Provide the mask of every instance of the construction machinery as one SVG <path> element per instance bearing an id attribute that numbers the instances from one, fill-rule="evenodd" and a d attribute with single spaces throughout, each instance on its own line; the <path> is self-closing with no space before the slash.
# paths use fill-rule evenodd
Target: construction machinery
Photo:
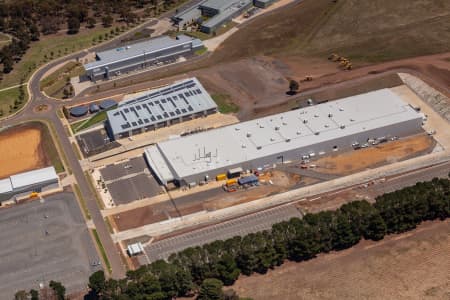
<path id="1" fill-rule="evenodd" d="M 313 77 L 309 75 L 307 76 L 306 76 L 300 81 L 302 82 L 306 82 L 314 80 L 313 79 Z"/>
<path id="2" fill-rule="evenodd" d="M 31 192 L 29 198 L 35 198 L 39 197 L 39 193 L 37 192 Z"/>
<path id="3" fill-rule="evenodd" d="M 328 60 L 330 60 L 334 62 L 338 60 L 340 57 L 338 54 L 334 53 L 332 53 L 328 58 Z"/>

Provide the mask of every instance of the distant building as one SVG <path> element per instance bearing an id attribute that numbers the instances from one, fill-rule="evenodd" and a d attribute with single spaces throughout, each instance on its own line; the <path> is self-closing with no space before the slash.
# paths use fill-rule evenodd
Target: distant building
<path id="1" fill-rule="evenodd" d="M 192 53 L 204 46 L 199 39 L 195 39 L 184 35 L 180 35 L 175 38 L 167 36 L 163 36 L 137 43 L 96 53 L 96 61 L 84 65 L 86 72 L 86 77 L 93 81 L 101 79 L 107 79 L 113 76 L 123 73 L 156 65 L 169 62 L 174 61 L 180 56 Z"/>
<path id="2" fill-rule="evenodd" d="M 158 143 L 145 149 L 145 157 L 152 171 L 162 184 L 192 185 L 228 172 L 236 168 L 249 169 L 269 168 L 274 165 L 290 161 L 299 161 L 310 157 L 324 155 L 343 150 L 355 149 L 361 145 L 379 143 L 421 132 L 422 115 L 415 110 L 389 89 L 376 91 L 261 118 Z"/>
<path id="3" fill-rule="evenodd" d="M 49 167 L 22 173 L 17 174 L 13 175 L 8 178 L 0 180 L 0 203 L 6 201 L 11 200 L 15 198 L 24 196 L 28 195 L 32 192 L 40 192 L 51 189 L 58 188 L 59 186 L 59 178 L 56 173 L 54 167 Z"/>
<path id="4" fill-rule="evenodd" d="M 193 6 L 179 13 L 172 17 L 172 21 L 181 28 L 188 24 L 195 22 L 201 18 L 202 16 L 207 17 L 207 20 L 201 24 L 200 31 L 207 33 L 211 33 L 217 30 L 222 25 L 230 21 L 235 17 L 241 14 L 253 4 L 252 0 L 206 0 L 200 2 Z"/>
<path id="5" fill-rule="evenodd" d="M 217 105 L 201 84 L 196 78 L 190 78 L 165 87 L 153 90 L 138 97 L 120 103 L 118 108 L 107 111 L 107 119 L 106 127 L 111 137 L 118 139 L 163 127 L 200 117 L 206 116 L 217 112 Z"/>

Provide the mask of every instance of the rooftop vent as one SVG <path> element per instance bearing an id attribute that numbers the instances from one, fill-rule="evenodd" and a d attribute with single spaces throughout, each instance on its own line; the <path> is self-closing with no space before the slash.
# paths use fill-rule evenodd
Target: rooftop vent
<path id="1" fill-rule="evenodd" d="M 274 129 L 277 131 L 280 129 L 279 125 L 278 127 L 277 125 Z"/>
<path id="2" fill-rule="evenodd" d="M 329 128 L 329 125 L 327 124 L 324 125 L 325 128 Z"/>
<path id="3" fill-rule="evenodd" d="M 285 140 L 286 142 L 290 142 L 292 140 L 290 138 L 286 138 Z"/>
<path id="4" fill-rule="evenodd" d="M 247 145 L 243 144 L 240 146 L 244 149 L 247 147 L 245 146 Z"/>
<path id="5" fill-rule="evenodd" d="M 345 125 L 340 125 L 340 128 L 343 129 L 345 128 Z"/>
<path id="6" fill-rule="evenodd" d="M 251 133 L 249 132 L 248 131 L 246 135 L 248 138 L 251 137 Z"/>
<path id="7" fill-rule="evenodd" d="M 240 128 L 236 127 L 235 126 L 235 130 L 238 131 L 240 130 Z"/>
<path id="8" fill-rule="evenodd" d="M 314 118 L 315 116 L 316 118 L 320 116 L 318 114 L 314 114 Z"/>
<path id="9" fill-rule="evenodd" d="M 352 122 L 356 121 L 352 118 L 350 118 L 350 121 Z"/>
<path id="10" fill-rule="evenodd" d="M 264 125 L 262 124 L 259 125 L 260 128 L 264 128 Z"/>
<path id="11" fill-rule="evenodd" d="M 282 125 L 286 126 L 287 124 L 287 122 L 283 122 Z"/>
<path id="12" fill-rule="evenodd" d="M 344 109 L 340 107 L 339 110 L 340 111 L 344 111 Z"/>
<path id="13" fill-rule="evenodd" d="M 299 135 L 302 133 L 299 131 L 297 131 L 296 134 Z"/>
<path id="14" fill-rule="evenodd" d="M 304 119 L 306 120 L 303 120 L 303 123 L 306 124 L 308 123 L 308 120 Z"/>
<path id="15" fill-rule="evenodd" d="M 272 141 L 275 141 L 275 138 L 271 137 L 270 140 L 270 141 L 274 142 Z"/>
<path id="16" fill-rule="evenodd" d="M 263 148 L 261 146 L 257 146 L 256 148 L 257 150 L 261 150 Z"/>
<path id="17" fill-rule="evenodd" d="M 318 131 L 313 134 L 318 135 L 321 133 L 319 132 Z"/>
<path id="18" fill-rule="evenodd" d="M 333 117 L 333 115 L 334 114 L 330 113 L 328 115 L 329 118 Z"/>

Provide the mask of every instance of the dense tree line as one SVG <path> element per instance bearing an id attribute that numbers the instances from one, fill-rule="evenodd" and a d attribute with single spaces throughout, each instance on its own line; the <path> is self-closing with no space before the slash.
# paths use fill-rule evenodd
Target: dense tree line
<path id="1" fill-rule="evenodd" d="M 0 32 L 6 33 L 13 37 L 11 43 L 0 50 L 0 62 L 3 66 L 3 73 L 9 73 L 13 68 L 13 63 L 19 61 L 29 47 L 30 42 L 39 40 L 41 34 L 47 35 L 55 33 L 61 30 L 67 30 L 67 34 L 77 34 L 82 25 L 92 29 L 97 23 L 101 23 L 105 27 L 110 27 L 114 21 L 120 21 L 128 24 L 133 23 L 140 18 L 136 12 L 144 8 L 144 15 L 148 16 L 157 14 L 161 9 L 165 9 L 182 0 L 64 0 L 17 0 L 15 1 L 0 1 Z"/>
<path id="2" fill-rule="evenodd" d="M 126 278 L 118 281 L 112 279 L 106 280 L 102 271 L 94 273 L 90 278 L 91 295 L 95 299 L 170 299 L 174 297 L 190 295 L 194 292 L 198 292 L 198 299 L 225 299 L 225 295 L 220 292 L 223 285 L 232 285 L 240 274 L 250 275 L 254 272 L 264 274 L 270 269 L 280 265 L 286 260 L 301 261 L 313 258 L 318 254 L 346 249 L 358 243 L 362 238 L 375 241 L 383 239 L 386 234 L 403 232 L 413 229 L 422 221 L 439 219 L 444 220 L 450 216 L 450 181 L 446 179 L 434 179 L 429 182 L 418 183 L 414 186 L 380 196 L 373 205 L 365 201 L 354 201 L 344 205 L 336 211 L 326 211 L 305 215 L 303 219 L 296 218 L 273 225 L 272 230 L 255 233 L 242 237 L 238 236 L 224 241 L 219 240 L 205 245 L 186 249 L 171 256 L 168 262 L 160 260 L 134 271 L 129 271 Z"/>

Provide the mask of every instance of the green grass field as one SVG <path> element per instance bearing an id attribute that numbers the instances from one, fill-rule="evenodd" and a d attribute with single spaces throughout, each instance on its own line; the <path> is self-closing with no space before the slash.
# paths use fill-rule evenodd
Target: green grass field
<path id="1" fill-rule="evenodd" d="M 235 103 L 231 102 L 230 96 L 226 94 L 212 94 L 211 96 L 218 106 L 220 112 L 225 114 L 230 113 L 235 113 L 239 111 L 239 107 Z"/>
<path id="2" fill-rule="evenodd" d="M 57 173 L 64 172 L 65 169 L 63 163 L 55 145 L 50 130 L 46 124 L 39 122 L 34 122 L 40 125 L 37 126 L 39 126 L 42 132 L 42 140 L 44 151 L 49 159 L 50 159 L 53 166 L 54 166 Z"/>
<path id="3" fill-rule="evenodd" d="M 64 88 L 70 80 L 70 78 L 78 76 L 83 74 L 84 70 L 81 64 L 73 61 L 67 63 L 63 66 L 40 81 L 40 89 L 44 91 L 48 96 L 59 98 L 63 98 L 63 92 Z"/>
<path id="4" fill-rule="evenodd" d="M 92 29 L 87 29 L 79 34 L 70 36 L 64 33 L 50 36 L 41 36 L 41 40 L 30 43 L 30 48 L 23 57 L 19 63 L 15 64 L 12 72 L 4 75 L 3 79 L 0 83 L 0 89 L 18 84 L 20 83 L 21 78 L 28 79 L 37 67 L 49 61 L 76 51 L 92 46 L 93 42 L 93 38 L 110 32 L 111 28 L 96 28 Z"/>
<path id="5" fill-rule="evenodd" d="M 28 100 L 28 95 L 26 87 L 23 88 L 25 95 L 23 102 L 19 104 L 15 105 L 15 102 L 18 98 L 20 94 L 20 90 L 18 86 L 14 88 L 8 89 L 9 90 L 0 91 L 0 118 L 5 117 L 19 110 L 25 105 Z"/>
<path id="6" fill-rule="evenodd" d="M 73 133 L 76 133 L 80 131 L 88 128 L 92 126 L 105 121 L 107 117 L 106 111 L 102 111 L 102 112 L 97 113 L 89 119 L 76 122 L 71 124 L 71 128 Z"/>
<path id="7" fill-rule="evenodd" d="M 86 219 L 91 220 L 91 216 L 87 207 L 84 197 L 83 197 L 79 188 L 78 184 L 74 184 L 74 189 L 77 197 L 78 197 L 83 213 L 86 218 Z"/>

